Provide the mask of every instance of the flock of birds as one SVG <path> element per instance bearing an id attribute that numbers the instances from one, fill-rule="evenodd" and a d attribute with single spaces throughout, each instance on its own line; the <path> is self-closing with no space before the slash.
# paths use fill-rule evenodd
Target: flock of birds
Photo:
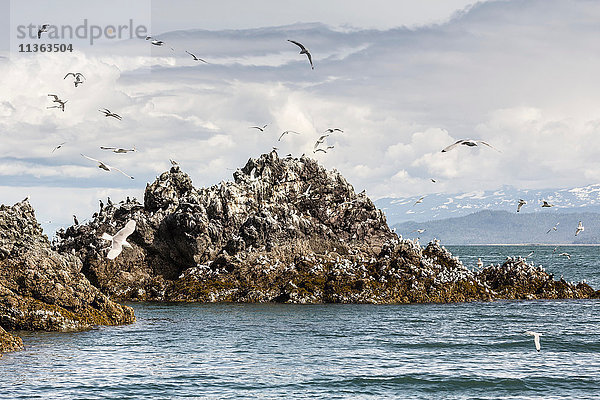
<path id="1" fill-rule="evenodd" d="M 124 247 L 132 247 L 126 240 L 135 230 L 136 224 L 135 220 L 129 220 L 113 237 L 105 232 L 100 238 L 111 242 L 107 255 L 108 259 L 113 260 L 121 253 Z M 316 141 L 313 147 L 313 153 L 326 153 L 330 150 L 334 149 L 334 145 L 328 145 L 325 140 L 336 132 L 345 133 L 341 128 L 328 128 Z M 502 152 L 485 141 L 477 139 L 462 139 L 445 147 L 441 152 L 446 153 L 460 146 L 473 147 L 483 145 L 499 152 Z M 96 163 L 98 168 L 108 171 L 116 171 L 131 179 L 135 179 L 118 168 L 111 166 L 100 160 L 81 154 L 85 158 Z M 68 100 L 62 100 L 57 94 L 48 94 L 52 99 L 52 105 L 46 108 L 51 109 L 59 109 L 65 113 L 65 106 Z M 308 48 L 298 41 L 288 39 L 289 42 L 299 47 L 301 55 L 306 55 L 312 71 L 314 67 L 312 56 Z M 86 79 L 81 72 L 68 72 L 62 80 L 72 77 L 75 88 L 84 83 Z M 103 150 L 108 150 L 118 154 L 124 154 L 136 151 L 135 147 L 129 148 L 99 146 Z M 97 110 L 106 116 L 121 121 L 123 117 L 106 108 Z M 536 350 L 540 352 L 540 333 L 528 331 L 524 333 L 533 336 Z M 144 40 L 149 40 L 152 46 L 166 46 L 164 41 L 148 36 Z M 37 38 L 41 38 L 43 33 L 48 31 L 50 24 L 44 24 L 39 27 Z M 198 57 L 192 52 L 184 50 L 193 60 L 209 64 L 206 60 Z M 278 141 L 282 140 L 285 136 L 291 134 L 300 135 L 298 131 L 286 130 L 280 134 Z M 263 132 L 267 129 L 268 124 L 257 126 L 248 127 Z M 575 232 L 575 237 L 585 229 L 580 220 Z M 527 202 L 520 198 L 516 208 L 518 213 Z M 555 206 L 544 200 L 541 207 L 547 208 Z M 66 141 L 53 148 L 52 153 L 64 146 Z M 422 203 L 426 196 L 422 196 L 413 205 Z M 546 233 L 557 231 L 558 223 Z M 426 229 L 418 229 L 413 232 L 423 233 Z M 560 253 L 562 255 L 570 257 L 568 253 Z M 435 179 L 431 178 L 431 182 L 436 183 Z M 478 265 L 483 264 L 479 258 Z M 74 215 L 76 226 L 78 223 Z M 277 151 L 277 146 L 272 148 Z M 176 50 L 169 46 L 172 51 Z M 175 161 L 170 162 L 175 165 Z"/>

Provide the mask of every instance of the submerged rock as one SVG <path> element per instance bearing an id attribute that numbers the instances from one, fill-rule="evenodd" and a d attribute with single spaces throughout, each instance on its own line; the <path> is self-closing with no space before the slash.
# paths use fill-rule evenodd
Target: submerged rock
<path id="1" fill-rule="evenodd" d="M 42 234 L 42 230 L 35 218 L 34 211 L 29 202 L 25 200 L 10 207 L 4 205 L 0 206 L 0 327 L 10 330 L 76 331 L 90 328 L 97 325 L 117 325 L 135 321 L 132 308 L 115 304 L 104 294 L 90 283 L 81 272 L 82 264 L 80 259 L 73 254 L 60 254 L 51 248 L 50 241 Z M 21 339 L 15 339 L 2 330 L 0 334 L 1 349 L 19 348 Z"/>
<path id="2" fill-rule="evenodd" d="M 568 296 L 591 297 L 596 294 L 588 285 L 577 286 L 569 284 L 561 291 L 562 283 L 540 289 L 538 275 L 523 275 L 524 282 L 508 284 L 519 289 L 511 293 L 500 284 L 502 272 L 471 271 L 435 241 L 424 248 L 416 242 L 401 239 L 389 229 L 384 215 L 363 192 L 359 194 L 336 170 L 328 171 L 310 158 L 279 158 L 275 151 L 248 162 L 234 173 L 234 180 L 207 188 L 195 188 L 188 175 L 175 166 L 146 187 L 143 205 L 135 200 L 108 205 L 99 211 L 87 224 L 74 226 L 58 233 L 55 248 L 62 253 L 75 253 L 82 261 L 84 274 L 105 293 L 122 299 L 139 300 L 182 301 L 292 302 L 299 303 L 342 302 L 380 303 L 447 302 L 507 298 Z M 107 242 L 99 238 L 105 231 L 112 235 L 131 218 L 137 222 L 137 229 L 128 239 L 134 248 L 125 250 L 113 261 L 106 259 Z M 521 267 L 498 267 L 508 277 L 516 276 Z"/>

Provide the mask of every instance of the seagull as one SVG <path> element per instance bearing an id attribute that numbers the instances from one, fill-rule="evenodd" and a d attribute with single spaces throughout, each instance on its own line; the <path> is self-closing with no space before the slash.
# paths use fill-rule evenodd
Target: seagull
<path id="1" fill-rule="evenodd" d="M 121 116 L 117 114 L 112 112 L 109 110 L 105 108 L 102 110 L 97 110 L 105 114 L 105 117 L 113 117 L 119 120 L 122 120 L 122 118 Z"/>
<path id="2" fill-rule="evenodd" d="M 98 167 L 106 171 L 110 171 L 114 170 L 119 172 L 127 177 L 131 179 L 134 179 L 134 177 L 128 175 L 119 169 L 115 167 L 112 167 L 106 164 L 99 160 L 89 157 L 85 155 L 81 154 L 84 157 L 92 161 L 94 161 L 98 163 Z"/>
<path id="3" fill-rule="evenodd" d="M 576 229 L 575 236 L 576 236 L 585 229 L 583 225 L 582 226 L 582 221 L 579 221 L 578 225 Z"/>
<path id="4" fill-rule="evenodd" d="M 477 264 L 478 268 L 482 268 L 484 264 L 483 263 L 481 259 L 482 258 L 478 258 Z"/>
<path id="5" fill-rule="evenodd" d="M 131 248 L 132 246 L 126 241 L 127 237 L 131 235 L 134 231 L 136 226 L 135 220 L 130 220 L 126 223 L 125 227 L 120 230 L 113 236 L 110 235 L 106 232 L 102 234 L 101 238 L 107 240 L 111 241 L 111 246 L 109 251 L 107 255 L 107 258 L 112 260 L 118 256 L 122 251 L 123 246 Z"/>
<path id="6" fill-rule="evenodd" d="M 436 183 L 436 180 L 432 178 L 430 178 L 430 179 L 432 183 Z"/>
<path id="7" fill-rule="evenodd" d="M 300 43 L 296 41 L 290 40 L 288 38 L 288 41 L 300 47 L 301 49 L 301 50 L 299 54 L 306 54 L 310 63 L 312 69 L 314 70 L 314 66 L 312 60 L 311 54 L 310 53 L 305 47 L 305 46 Z"/>
<path id="8" fill-rule="evenodd" d="M 314 149 L 316 149 L 319 145 L 323 143 L 328 136 L 330 136 L 330 134 L 327 134 L 320 136 L 318 140 L 316 142 L 314 146 Z"/>
<path id="9" fill-rule="evenodd" d="M 48 94 L 49 97 L 53 97 L 53 101 L 54 103 L 58 103 L 58 105 L 54 106 L 47 107 L 47 109 L 54 108 L 60 108 L 64 113 L 64 107 L 66 103 L 68 100 L 63 101 L 56 95 L 52 94 Z"/>
<path id="10" fill-rule="evenodd" d="M 153 39 L 151 42 L 152 45 L 158 46 L 162 46 L 167 43 L 161 40 L 157 40 Z M 174 48 L 172 47 L 169 48 L 173 51 L 174 51 Z M 151 37 L 147 37 L 146 40 L 147 40 Z M 202 59 L 201 61 L 203 61 Z"/>
<path id="11" fill-rule="evenodd" d="M 61 148 L 65 143 L 66 145 L 66 142 L 64 142 L 55 147 L 54 148 L 51 152 L 52 153 L 56 150 Z"/>
<path id="12" fill-rule="evenodd" d="M 521 199 L 520 198 L 517 206 L 517 212 L 520 212 L 521 207 L 526 204 L 528 203 L 525 200 Z"/>
<path id="13" fill-rule="evenodd" d="M 525 258 L 531 257 L 534 253 L 534 251 L 531 251 L 530 253 L 525 256 Z"/>
<path id="14" fill-rule="evenodd" d="M 171 160 L 169 160 L 173 167 L 174 166 L 178 166 L 179 164 L 179 163 L 175 161 L 170 159 Z"/>
<path id="15" fill-rule="evenodd" d="M 552 254 L 554 254 L 558 248 L 558 246 L 557 246 L 553 249 Z"/>
<path id="16" fill-rule="evenodd" d="M 548 203 L 546 200 L 543 200 L 543 203 L 541 207 L 545 208 L 546 207 L 552 207 L 556 205 Z"/>
<path id="17" fill-rule="evenodd" d="M 38 39 L 41 39 L 41 36 L 43 32 L 47 32 L 50 25 L 48 24 L 43 24 L 38 30 Z"/>
<path id="18" fill-rule="evenodd" d="M 423 199 L 427 196 L 423 196 L 419 198 L 413 205 L 414 206 L 418 204 L 423 202 Z"/>
<path id="19" fill-rule="evenodd" d="M 74 73 L 72 72 L 68 72 L 63 79 L 65 79 L 69 76 L 72 75 L 75 79 L 74 84 L 76 88 L 78 85 L 83 83 L 84 82 L 80 79 L 83 78 L 84 80 L 86 79 L 84 75 L 83 74 L 78 72 Z"/>
<path id="20" fill-rule="evenodd" d="M 74 225 L 79 225 L 78 219 L 77 219 L 76 215 L 73 215 Z"/>
<path id="21" fill-rule="evenodd" d="M 551 232 L 552 230 L 557 231 L 557 227 L 560 223 L 561 222 L 557 222 L 557 224 L 546 232 L 547 234 Z"/>
<path id="22" fill-rule="evenodd" d="M 115 153 L 122 153 L 135 152 L 136 150 L 136 148 L 134 147 L 130 149 L 119 148 L 115 147 L 108 147 L 100 146 L 101 149 L 106 150 L 110 150 L 114 152 Z"/>
<path id="23" fill-rule="evenodd" d="M 526 331 L 525 334 L 529 335 L 534 337 L 534 341 L 536 349 L 539 353 L 540 349 L 540 336 L 544 336 L 540 333 L 539 333 L 531 331 Z"/>
<path id="24" fill-rule="evenodd" d="M 566 256 L 569 260 L 571 259 L 571 255 L 568 253 L 564 252 L 557 255 L 560 256 Z"/>
<path id="25" fill-rule="evenodd" d="M 420 234 L 426 231 L 426 229 L 417 229 L 411 232 L 412 233 L 416 232 Z"/>
<path id="26" fill-rule="evenodd" d="M 335 147 L 333 146 L 329 146 L 325 149 L 320 148 L 313 151 L 313 153 L 315 153 L 319 151 L 326 153 L 327 153 L 327 150 L 332 149 Z"/>
<path id="27" fill-rule="evenodd" d="M 284 131 L 280 136 L 278 140 L 278 141 L 282 141 L 281 140 L 286 134 L 290 133 L 297 134 L 301 134 L 298 132 L 294 132 L 296 131 L 287 130 L 289 131 Z"/>
<path id="28" fill-rule="evenodd" d="M 190 55 L 192 56 L 194 61 L 200 61 L 206 63 L 208 62 L 200 58 L 198 58 L 193 54 L 189 52 L 186 50 L 185 52 Z"/>
<path id="29" fill-rule="evenodd" d="M 344 133 L 344 131 L 338 128 L 330 128 L 326 130 L 323 132 L 329 133 L 333 133 L 337 131 L 343 133 Z"/>
<path id="30" fill-rule="evenodd" d="M 486 142 L 480 140 L 466 139 L 462 139 L 464 140 L 459 140 L 453 144 L 452 144 L 440 151 L 443 152 L 447 152 L 459 145 L 463 145 L 471 147 L 478 146 L 478 144 L 482 144 L 491 148 L 499 152 L 501 151 L 497 149 Z"/>
<path id="31" fill-rule="evenodd" d="M 261 127 L 259 126 L 252 126 L 248 128 L 250 129 L 256 129 L 262 132 L 264 132 L 265 128 L 269 125 L 267 124 L 265 124 L 265 125 Z"/>

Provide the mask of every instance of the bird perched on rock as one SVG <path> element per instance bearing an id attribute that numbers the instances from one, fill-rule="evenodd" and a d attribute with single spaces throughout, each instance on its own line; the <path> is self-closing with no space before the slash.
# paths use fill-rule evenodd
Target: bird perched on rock
<path id="1" fill-rule="evenodd" d="M 75 224 L 76 226 L 79 225 L 78 219 L 77 219 L 76 215 L 73 215 L 74 226 Z"/>
<path id="2" fill-rule="evenodd" d="M 540 336 L 543 336 L 543 334 L 531 331 L 528 331 L 524 333 L 526 334 L 534 337 L 534 341 L 535 347 L 538 352 L 541 350 L 540 341 Z"/>
<path id="3" fill-rule="evenodd" d="M 582 224 L 582 221 L 580 221 L 579 220 L 578 225 L 576 229 L 575 236 L 576 236 L 581 232 L 583 232 L 585 228 L 584 227 Z"/>
<path id="4" fill-rule="evenodd" d="M 521 199 L 520 198 L 517 206 L 517 212 L 520 212 L 520 210 L 522 207 L 522 206 L 527 204 L 527 202 L 525 200 Z"/>
<path id="5" fill-rule="evenodd" d="M 130 220 L 126 223 L 125 227 L 120 230 L 113 236 L 110 235 L 106 232 L 102 234 L 101 238 L 107 240 L 111 241 L 111 246 L 109 251 L 107 255 L 107 258 L 112 260 L 118 256 L 122 252 L 123 246 L 131 248 L 133 247 L 126 241 L 127 237 L 131 235 L 134 231 L 136 226 L 135 220 Z"/>
<path id="6" fill-rule="evenodd" d="M 296 41 L 290 40 L 288 38 L 288 41 L 300 47 L 301 50 L 299 54 L 306 54 L 307 56 L 312 69 L 314 70 L 314 66 L 312 61 L 312 57 L 309 51 L 305 46 L 300 43 Z"/>

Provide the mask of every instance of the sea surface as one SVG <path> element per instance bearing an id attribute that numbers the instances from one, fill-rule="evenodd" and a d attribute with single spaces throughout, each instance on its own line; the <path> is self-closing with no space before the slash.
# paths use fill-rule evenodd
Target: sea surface
<path id="1" fill-rule="evenodd" d="M 102 327 L 81 333 L 42 333 L 20 332 L 26 347 L 24 351 L 4 355 L 0 360 L 0 399 L 244 399 L 248 398 L 283 399 L 600 399 L 600 300 L 585 301 L 499 301 L 488 303 L 394 305 L 178 304 L 133 303 L 138 322 L 128 326 Z M 470 266 L 474 266 L 479 257 L 487 264 L 501 261 L 508 255 L 526 255 L 534 250 L 530 259 L 567 280 L 586 280 L 594 286 L 600 287 L 600 247 L 560 246 L 559 251 L 571 253 L 571 260 L 551 254 L 554 247 L 528 246 L 448 246 Z M 533 338 L 523 334 L 527 330 L 542 332 L 540 353 L 535 350 Z"/>

